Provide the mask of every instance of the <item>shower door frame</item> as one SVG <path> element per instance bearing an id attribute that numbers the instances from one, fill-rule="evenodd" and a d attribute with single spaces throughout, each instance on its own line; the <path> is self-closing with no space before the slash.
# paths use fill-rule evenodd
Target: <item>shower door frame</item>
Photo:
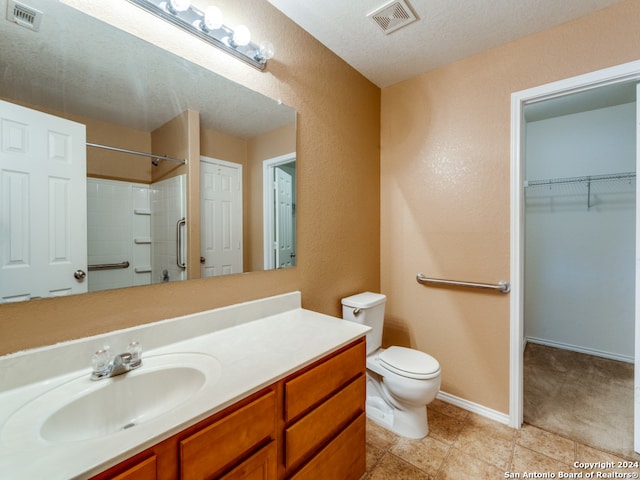
<path id="1" fill-rule="evenodd" d="M 513 93 L 511 99 L 511 217 L 510 225 L 511 246 L 510 345 L 510 393 L 509 424 L 515 428 L 520 428 L 523 422 L 523 361 L 524 339 L 524 199 L 524 109 L 526 105 L 604 86 L 632 82 L 640 83 L 640 60 L 592 72 Z M 634 449 L 640 453 L 640 272 L 640 201 L 636 185 L 636 276 L 635 294 L 634 417 Z M 640 171 L 640 114 L 636 120 L 636 171 Z"/>

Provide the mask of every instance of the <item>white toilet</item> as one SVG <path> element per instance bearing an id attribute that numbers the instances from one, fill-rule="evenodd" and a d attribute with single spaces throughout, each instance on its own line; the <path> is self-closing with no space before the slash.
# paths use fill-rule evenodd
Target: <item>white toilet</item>
<path id="1" fill-rule="evenodd" d="M 426 407 L 436 396 L 440 388 L 441 378 L 440 366 L 437 360 L 426 353 L 413 349 L 395 346 L 385 349 L 381 348 L 386 295 L 366 292 L 342 299 L 343 319 L 364 324 L 373 328 L 366 336 L 367 350 L 366 366 L 367 370 L 366 405 L 366 413 L 369 418 L 399 435 L 410 438 L 422 438 L 428 434 L 427 411 Z"/>

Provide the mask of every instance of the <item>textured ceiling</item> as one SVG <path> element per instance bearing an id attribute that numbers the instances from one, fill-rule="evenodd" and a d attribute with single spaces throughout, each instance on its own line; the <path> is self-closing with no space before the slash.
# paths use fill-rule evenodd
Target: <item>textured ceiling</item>
<path id="1" fill-rule="evenodd" d="M 0 0 L 0 95 L 18 101 L 42 105 L 59 111 L 88 116 L 149 131 L 154 129 L 188 108 L 200 111 L 202 125 L 236 135 L 249 137 L 288 123 L 296 116 L 294 111 L 273 101 L 60 3 L 50 0 L 21 0 L 46 12 L 39 32 L 35 33 L 5 20 L 6 0 Z M 415 22 L 386 36 L 366 15 L 386 4 L 388 0 L 322 0 L 268 0 L 377 85 L 383 87 L 489 48 L 609 6 L 621 0 L 407 0 L 419 19 Z M 530 113 L 533 119 L 546 115 L 532 108 Z"/>
<path id="2" fill-rule="evenodd" d="M 620 0 L 407 0 L 419 20 L 387 35 L 366 15 L 389 3 L 389 0 L 267 0 L 379 87 L 384 87 L 485 50 L 577 18 L 622 1 Z"/>
<path id="3" fill-rule="evenodd" d="M 150 132 L 189 108 L 199 112 L 201 125 L 244 138 L 249 138 L 295 121 L 293 109 L 206 70 L 179 57 L 53 0 L 20 0 L 25 4 L 44 12 L 39 32 L 35 32 L 5 20 L 6 0 L 0 0 L 0 96 L 19 102 L 47 107 L 60 112 L 86 116 Z"/>

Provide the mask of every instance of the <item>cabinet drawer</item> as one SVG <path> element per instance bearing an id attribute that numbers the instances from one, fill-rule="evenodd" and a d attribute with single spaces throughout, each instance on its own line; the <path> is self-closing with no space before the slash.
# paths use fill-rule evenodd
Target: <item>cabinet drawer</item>
<path id="1" fill-rule="evenodd" d="M 364 411 L 364 407 L 366 392 L 366 377 L 362 374 L 351 383 L 287 429 L 285 433 L 285 464 L 287 468 L 292 466 L 306 455 L 335 435 L 356 416 Z"/>
<path id="2" fill-rule="evenodd" d="M 275 480 L 277 475 L 276 451 L 276 443 L 273 441 L 268 444 L 232 470 L 226 474 L 219 478 L 219 480 Z"/>
<path id="3" fill-rule="evenodd" d="M 290 421 L 327 397 L 365 370 L 365 342 L 361 341 L 355 345 L 304 373 L 285 382 L 285 420 Z"/>
<path id="4" fill-rule="evenodd" d="M 208 478 L 228 465 L 265 440 L 274 437 L 276 410 L 275 393 L 272 391 L 228 415 L 217 422 L 180 441 L 180 460 L 181 480 L 198 480 Z"/>
<path id="5" fill-rule="evenodd" d="M 359 480 L 366 471 L 366 439 L 365 434 L 366 418 L 363 412 L 342 432 L 332 442 L 319 452 L 316 456 L 291 478 L 291 480 L 309 480 L 328 479 Z"/>

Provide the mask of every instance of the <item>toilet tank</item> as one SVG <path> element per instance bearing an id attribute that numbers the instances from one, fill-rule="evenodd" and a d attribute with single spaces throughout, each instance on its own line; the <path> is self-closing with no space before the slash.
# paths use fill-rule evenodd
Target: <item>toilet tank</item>
<path id="1" fill-rule="evenodd" d="M 352 321 L 366 325 L 373 329 L 366 336 L 366 345 L 367 355 L 380 348 L 382 341 L 382 336 L 384 320 L 384 312 L 386 295 L 368 292 L 358 294 L 348 297 L 342 299 L 342 315 L 344 320 Z"/>

